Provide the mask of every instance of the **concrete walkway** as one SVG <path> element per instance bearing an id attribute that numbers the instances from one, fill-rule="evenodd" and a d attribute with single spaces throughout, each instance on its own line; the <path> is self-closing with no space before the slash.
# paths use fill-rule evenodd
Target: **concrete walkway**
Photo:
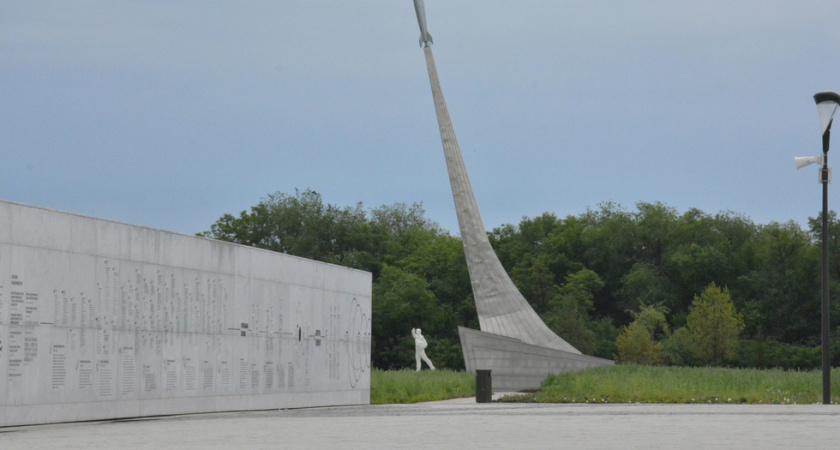
<path id="1" fill-rule="evenodd" d="M 840 449 L 840 407 L 819 405 L 745 405 L 527 404 L 475 403 L 473 398 L 411 405 L 389 405 L 190 415 L 149 419 L 0 428 L 0 449 L 158 449 L 292 448 L 296 449 L 493 448 L 594 448 L 789 449 L 793 448 Z"/>

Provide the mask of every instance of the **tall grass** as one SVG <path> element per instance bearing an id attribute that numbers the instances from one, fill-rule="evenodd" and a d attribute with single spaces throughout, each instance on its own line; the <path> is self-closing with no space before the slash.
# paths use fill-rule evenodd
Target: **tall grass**
<path id="1" fill-rule="evenodd" d="M 744 403 L 801 404 L 820 403 L 822 398 L 822 380 L 820 371 L 804 371 L 671 367 L 650 367 L 630 365 L 617 365 L 552 376 L 546 379 L 539 392 L 519 397 L 505 397 L 502 401 L 524 401 L 548 403 L 625 403 L 630 402 L 653 403 Z M 833 371 L 832 376 L 832 386 L 840 386 L 840 371 Z M 832 402 L 840 402 L 840 389 L 833 389 Z"/>
<path id="2" fill-rule="evenodd" d="M 425 371 L 419 372 L 408 370 L 393 371 L 371 370 L 371 404 L 412 403 L 475 396 L 475 376 L 465 372 L 456 372 L 448 370 Z"/>

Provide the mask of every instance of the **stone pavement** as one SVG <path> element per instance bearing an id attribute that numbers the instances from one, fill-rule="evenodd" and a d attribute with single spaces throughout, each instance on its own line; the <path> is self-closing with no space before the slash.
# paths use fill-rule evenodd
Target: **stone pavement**
<path id="1" fill-rule="evenodd" d="M 512 404 L 494 403 L 476 404 L 472 398 L 410 405 L 358 406 L 189 415 L 144 419 L 0 428 L 0 449 L 161 449 L 293 448 L 297 449 L 494 448 L 660 448 L 721 449 L 732 448 L 793 449 L 840 449 L 840 407 L 833 405 L 655 405 L 629 404 Z"/>

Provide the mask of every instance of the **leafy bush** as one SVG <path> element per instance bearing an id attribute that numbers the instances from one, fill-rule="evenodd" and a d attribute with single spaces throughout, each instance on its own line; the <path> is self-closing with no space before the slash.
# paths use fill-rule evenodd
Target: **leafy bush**
<path id="1" fill-rule="evenodd" d="M 651 334 L 643 324 L 637 320 L 630 324 L 630 325 L 623 327 L 621 332 L 616 341 L 616 345 L 618 353 L 617 360 L 620 363 L 626 363 L 646 365 L 658 365 L 660 362 L 660 356 L 662 349 L 662 344 L 654 341 Z"/>
<path id="2" fill-rule="evenodd" d="M 814 369 L 821 366 L 821 350 L 819 346 L 798 346 L 767 339 L 769 340 L 743 340 L 739 342 L 737 365 L 744 367 L 793 369 L 800 370 Z"/>
<path id="3" fill-rule="evenodd" d="M 681 327 L 663 341 L 663 350 L 662 361 L 664 365 L 683 366 L 696 366 L 700 365 L 700 361 L 696 357 L 695 342 L 687 328 Z"/>

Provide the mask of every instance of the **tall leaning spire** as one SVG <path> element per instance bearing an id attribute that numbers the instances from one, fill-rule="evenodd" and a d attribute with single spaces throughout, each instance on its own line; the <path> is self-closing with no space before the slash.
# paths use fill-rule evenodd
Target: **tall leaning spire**
<path id="1" fill-rule="evenodd" d="M 577 354 L 581 353 L 549 329 L 514 285 L 492 248 L 483 225 L 440 85 L 432 51 L 427 42 L 424 50 L 439 128 L 460 229 L 480 325 L 481 331 L 517 339 L 525 343 Z"/>

